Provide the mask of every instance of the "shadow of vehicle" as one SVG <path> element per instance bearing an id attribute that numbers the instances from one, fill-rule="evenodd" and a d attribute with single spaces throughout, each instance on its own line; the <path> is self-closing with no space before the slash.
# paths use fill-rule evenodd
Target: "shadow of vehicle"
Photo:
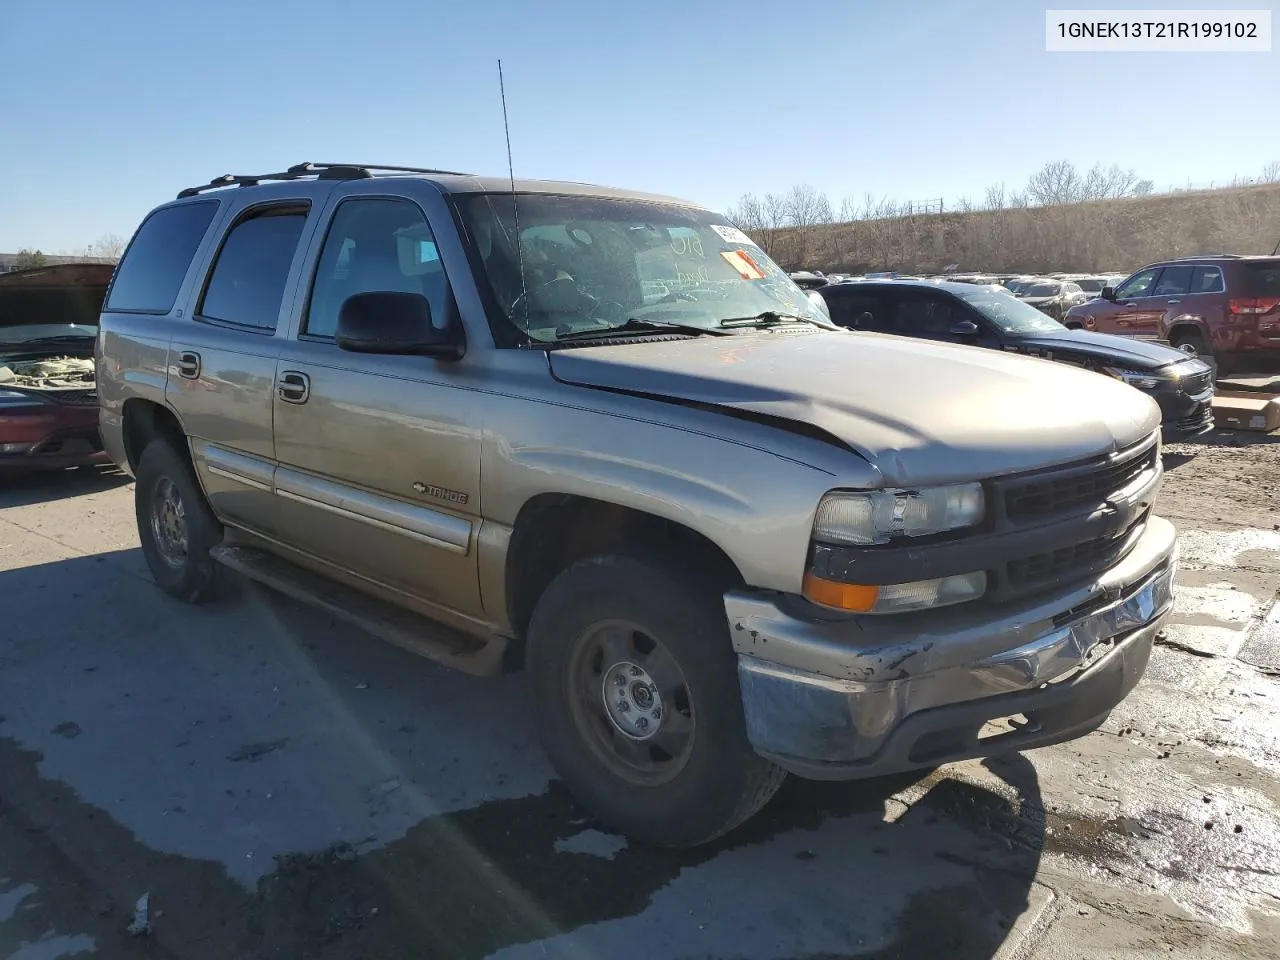
<path id="1" fill-rule="evenodd" d="M 142 957 L 150 947 L 123 934 L 137 896 L 149 888 L 156 916 L 151 940 L 182 960 L 236 956 L 387 957 L 660 956 L 953 958 L 990 960 L 1028 905 L 1044 839 L 1043 807 L 1033 766 L 1020 755 L 986 763 L 1006 788 L 988 789 L 935 772 L 844 784 L 789 780 L 765 811 L 725 838 L 697 850 L 669 851 L 632 844 L 594 825 L 548 770 L 529 728 L 525 688 L 520 676 L 482 682 L 447 671 L 246 583 L 237 585 L 222 604 L 196 609 L 174 602 L 141 580 L 138 549 L 23 567 L 0 573 L 0 602 L 21 618 L 39 617 L 40 630 L 0 640 L 0 797 L 13 831 L 0 822 L 0 854 L 13 884 L 29 884 L 45 894 L 0 929 L 0 949 L 45 930 L 92 935 L 105 956 Z M 76 583 L 80 599 L 45 610 L 40 600 L 64 582 Z"/>
<path id="2" fill-rule="evenodd" d="M 24 472 L 8 475 L 0 474 L 0 508 L 33 505 L 116 488 L 132 482 L 132 478 L 118 468 L 109 466 L 87 466 L 48 472 Z"/>

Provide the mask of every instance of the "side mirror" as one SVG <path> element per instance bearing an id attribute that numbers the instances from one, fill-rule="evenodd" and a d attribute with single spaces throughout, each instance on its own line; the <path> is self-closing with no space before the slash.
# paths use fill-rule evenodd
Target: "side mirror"
<path id="1" fill-rule="evenodd" d="M 952 325 L 949 332 L 953 335 L 958 336 L 973 336 L 979 333 L 979 327 L 975 322 L 968 320 L 961 320 Z"/>
<path id="2" fill-rule="evenodd" d="M 397 355 L 417 355 L 457 360 L 465 351 L 449 331 L 433 326 L 430 304 L 422 294 L 399 292 L 368 292 L 353 295 L 345 300 L 340 307 L 335 340 L 340 349 L 358 353 Z"/>
<path id="3" fill-rule="evenodd" d="M 1103 287 L 1099 296 L 1103 299 L 1114 302 L 1116 299 L 1116 295 L 1115 288 L 1109 285 Z"/>

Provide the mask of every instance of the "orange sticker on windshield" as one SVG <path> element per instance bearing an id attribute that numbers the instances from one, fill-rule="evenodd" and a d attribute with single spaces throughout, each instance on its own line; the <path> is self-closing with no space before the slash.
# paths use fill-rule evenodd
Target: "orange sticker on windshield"
<path id="1" fill-rule="evenodd" d="M 743 279 L 750 280 L 757 280 L 764 279 L 765 275 L 745 251 L 739 250 L 722 251 L 720 255 L 728 264 L 736 270 Z"/>

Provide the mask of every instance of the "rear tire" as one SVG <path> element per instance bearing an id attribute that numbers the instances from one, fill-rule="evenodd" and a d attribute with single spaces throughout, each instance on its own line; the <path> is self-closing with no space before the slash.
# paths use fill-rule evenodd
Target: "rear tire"
<path id="1" fill-rule="evenodd" d="M 756 754 L 747 739 L 737 675 L 737 659 L 730 642 L 720 594 L 714 583 L 695 571 L 657 557 L 606 555 L 584 560 L 559 573 L 538 602 L 528 631 L 527 660 L 536 724 L 548 756 L 573 795 L 606 824 L 639 841 L 666 847 L 688 847 L 708 842 L 738 826 L 764 806 L 780 786 L 786 772 Z"/>
<path id="2" fill-rule="evenodd" d="M 154 581 L 167 593 L 185 602 L 196 603 L 213 597 L 218 585 L 220 568 L 208 552 L 222 540 L 222 528 L 208 506 L 187 456 L 166 439 L 156 438 L 146 446 L 135 470 L 135 510 L 141 547 Z"/>
<path id="3" fill-rule="evenodd" d="M 1197 331 L 1177 332 L 1170 342 L 1172 346 L 1190 354 L 1191 350 L 1195 351 L 1194 355 L 1204 359 L 1211 358 L 1212 354 L 1202 334 Z"/>
<path id="4" fill-rule="evenodd" d="M 1215 358 L 1202 333 L 1198 330 L 1178 331 L 1170 339 L 1171 346 L 1197 358 L 1210 365 L 1214 372 L 1215 379 L 1220 370 L 1220 366 Z"/>

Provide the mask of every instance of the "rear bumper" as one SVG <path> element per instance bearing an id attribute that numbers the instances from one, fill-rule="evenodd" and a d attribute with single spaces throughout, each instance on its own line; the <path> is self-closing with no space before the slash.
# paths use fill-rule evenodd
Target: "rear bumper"
<path id="1" fill-rule="evenodd" d="M 818 779 L 857 779 L 1063 741 L 1093 730 L 1130 691 L 1144 672 L 1152 642 L 1172 603 L 1175 533 L 1169 522 L 1153 517 L 1129 554 L 1090 585 L 1046 599 L 1006 607 L 954 608 L 924 614 L 809 621 L 784 609 L 786 602 L 738 591 L 726 595 L 726 610 L 739 660 L 739 677 L 749 738 L 758 752 L 798 775 Z M 987 722 L 1020 714 L 1031 721 L 1020 728 L 979 739 Z"/>

